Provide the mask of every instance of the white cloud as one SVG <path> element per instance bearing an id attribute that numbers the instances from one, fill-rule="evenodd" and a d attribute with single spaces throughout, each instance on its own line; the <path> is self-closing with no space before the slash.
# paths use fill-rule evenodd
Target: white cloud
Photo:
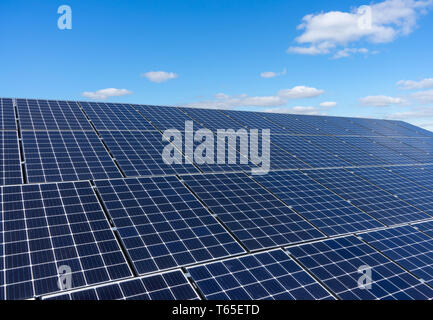
<path id="1" fill-rule="evenodd" d="M 417 20 L 420 15 L 426 13 L 429 8 L 433 4 L 433 0 L 388 0 L 369 6 L 363 6 L 356 8 L 349 12 L 335 11 L 323 12 L 316 14 L 310 14 L 304 17 L 298 28 L 304 32 L 294 40 L 300 45 L 288 48 L 288 51 L 293 53 L 314 55 L 330 53 L 331 49 L 338 46 L 346 47 L 350 43 L 361 41 L 366 41 L 372 43 L 386 43 L 395 40 L 398 36 L 410 34 L 415 28 L 417 24 Z M 336 55 L 339 57 L 348 53 L 343 51 Z"/>
<path id="2" fill-rule="evenodd" d="M 296 86 L 296 87 L 289 89 L 280 90 L 278 93 L 278 96 L 288 99 L 298 99 L 311 98 L 316 97 L 321 95 L 325 92 L 324 90 L 320 90 L 312 87 L 300 86 Z"/>
<path id="3" fill-rule="evenodd" d="M 172 79 L 178 78 L 178 76 L 177 74 L 172 72 L 158 71 L 152 71 L 144 73 L 140 76 L 147 78 L 147 79 L 152 82 L 159 83 L 165 82 Z"/>
<path id="4" fill-rule="evenodd" d="M 104 89 L 93 92 L 83 92 L 82 95 L 84 97 L 95 100 L 104 100 L 110 97 L 114 97 L 128 95 L 132 94 L 132 92 L 128 90 L 124 89 L 109 88 L 105 89 Z"/>
<path id="5" fill-rule="evenodd" d="M 429 103 L 433 103 L 433 90 L 426 90 L 428 91 L 423 91 L 417 92 L 411 95 L 411 97 L 412 97 L 421 103 L 427 104 Z"/>
<path id="6" fill-rule="evenodd" d="M 335 102 L 323 102 L 318 105 L 325 108 L 328 108 L 336 106 L 338 104 Z"/>
<path id="7" fill-rule="evenodd" d="M 287 70 L 285 68 L 283 71 L 278 73 L 274 72 L 263 72 L 259 75 L 263 78 L 272 78 L 280 76 L 285 75 L 287 74 Z"/>
<path id="8" fill-rule="evenodd" d="M 368 54 L 369 52 L 369 50 L 365 48 L 346 48 L 342 50 L 340 50 L 332 57 L 335 59 L 346 58 L 352 55 L 353 54 L 361 53 L 362 54 Z"/>
<path id="9" fill-rule="evenodd" d="M 402 80 L 397 83 L 397 84 L 400 88 L 401 89 L 407 90 L 422 89 L 433 88 L 433 78 L 427 78 L 419 81 L 407 80 Z"/>
<path id="10" fill-rule="evenodd" d="M 369 106 L 375 106 L 384 107 L 392 105 L 401 104 L 405 103 L 405 100 L 401 98 L 396 97 L 392 97 L 380 95 L 378 96 L 368 96 L 360 99 L 361 104 Z"/>

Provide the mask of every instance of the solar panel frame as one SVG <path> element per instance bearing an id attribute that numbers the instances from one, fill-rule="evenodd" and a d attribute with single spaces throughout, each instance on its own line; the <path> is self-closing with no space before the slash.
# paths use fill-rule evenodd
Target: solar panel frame
<path id="1" fill-rule="evenodd" d="M 299 215 L 245 174 L 240 173 L 193 175 L 180 177 L 184 182 L 205 205 L 249 251 L 253 251 L 323 238 L 323 234 L 306 220 Z"/>
<path id="2" fill-rule="evenodd" d="M 0 187 L 2 207 L 2 229 L 4 257 L 5 297 L 10 300 L 31 298 L 60 291 L 58 282 L 62 273 L 60 268 L 64 266 L 71 269 L 71 288 L 76 288 L 109 281 L 131 277 L 132 273 L 89 181 L 78 182 Z"/>
<path id="3" fill-rule="evenodd" d="M 134 278 L 89 288 L 85 288 L 67 293 L 43 297 L 43 300 L 134 300 L 199 300 L 199 296 L 187 279 L 181 269 L 169 272 Z"/>
<path id="4" fill-rule="evenodd" d="M 26 175 L 29 183 L 72 181 L 93 179 L 116 178 L 122 177 L 121 173 L 100 140 L 96 133 L 89 131 L 22 131 L 23 150 L 25 161 Z"/>
<path id="5" fill-rule="evenodd" d="M 342 238 L 336 238 L 299 246 L 288 248 L 289 255 L 294 258 L 340 299 L 347 300 L 410 299 L 419 299 L 424 300 L 433 298 L 433 289 L 422 282 L 364 242 L 354 236 L 349 236 Z M 360 289 L 359 282 L 363 273 L 360 273 L 360 269 L 365 267 L 371 268 L 373 281 L 370 290 Z"/>
<path id="6" fill-rule="evenodd" d="M 216 262 L 189 268 L 187 269 L 198 288 L 206 299 L 211 300 L 267 300 L 271 299 L 278 300 L 310 300 L 314 299 L 321 300 L 335 300 L 334 296 L 312 277 L 284 252 L 279 249 Z"/>
<path id="7" fill-rule="evenodd" d="M 17 125 L 16 121 L 15 110 L 13 102 L 13 100 L 9 98 L 0 98 L 0 130 L 17 130 Z"/>
<path id="8" fill-rule="evenodd" d="M 119 179 L 115 180 L 95 181 L 95 184 L 110 217 L 116 227 L 120 238 L 138 274 L 144 274 L 216 259 L 245 252 L 237 242 L 183 184 L 177 177 L 171 176 L 164 177 Z"/>
<path id="9" fill-rule="evenodd" d="M 18 132 L 14 131 L 0 131 L 0 185 L 8 185 L 23 184 L 23 176 L 21 162 L 20 148 L 19 143 Z"/>

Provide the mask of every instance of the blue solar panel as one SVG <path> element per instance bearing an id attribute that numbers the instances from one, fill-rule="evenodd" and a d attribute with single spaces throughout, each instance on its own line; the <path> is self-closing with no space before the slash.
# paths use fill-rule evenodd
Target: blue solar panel
<path id="1" fill-rule="evenodd" d="M 428 235 L 431 237 L 433 237 L 433 221 L 426 221 L 428 222 L 423 222 L 418 224 L 414 224 L 413 227 L 414 227 L 418 230 L 419 230 Z"/>
<path id="2" fill-rule="evenodd" d="M 0 131 L 0 185 L 10 185 L 19 184 L 23 183 L 22 176 L 22 172 L 18 138 L 17 132 L 13 131 Z"/>
<path id="3" fill-rule="evenodd" d="M 23 131 L 23 141 L 25 164 L 28 182 L 32 183 L 45 182 L 75 181 L 80 180 L 114 178 L 121 177 L 121 174 L 100 140 L 94 132 L 80 131 L 69 132 L 67 131 L 56 132 L 52 131 L 48 132 L 35 131 L 37 132 Z"/>
<path id="4" fill-rule="evenodd" d="M 330 117 L 321 116 L 307 115 L 296 115 L 296 118 L 316 128 L 319 128 L 321 131 L 331 135 L 356 135 L 357 133 L 344 128 L 340 127 L 334 123 L 330 122 L 329 119 Z"/>
<path id="5" fill-rule="evenodd" d="M 98 131 L 99 130 L 155 130 L 157 129 L 153 126 L 130 105 L 126 104 L 101 103 L 85 102 L 80 102 L 80 104 L 87 115 Z"/>
<path id="6" fill-rule="evenodd" d="M 276 250 L 208 264 L 188 269 L 192 278 L 206 299 L 213 300 L 330 300 L 336 299 L 295 262 L 281 250 Z"/>
<path id="7" fill-rule="evenodd" d="M 338 138 L 366 152 L 371 155 L 383 160 L 388 164 L 394 165 L 403 164 L 417 164 L 418 162 L 408 157 L 398 153 L 384 146 L 374 142 L 368 138 L 362 137 L 340 137 Z"/>
<path id="8" fill-rule="evenodd" d="M 348 118 L 340 117 L 325 117 L 327 121 L 332 126 L 340 127 L 341 128 L 352 134 L 350 135 L 367 136 L 377 136 L 378 134 L 369 129 L 355 123 L 349 119 Z"/>
<path id="9" fill-rule="evenodd" d="M 15 116 L 15 112 L 12 99 L 2 98 L 0 98 L 0 130 L 15 130 L 17 129 Z"/>
<path id="10" fill-rule="evenodd" d="M 424 300 L 433 298 L 433 289 L 424 284 L 393 262 L 388 259 L 354 236 L 350 236 L 343 238 L 338 238 L 287 249 L 290 255 L 294 257 L 329 289 L 341 299 L 348 300 L 375 300 L 379 299 L 388 300 L 402 299 L 400 300 L 417 299 Z M 362 288 L 359 284 L 362 274 L 359 270 L 370 267 L 372 278 L 371 289 Z M 360 283 L 366 285 L 366 281 Z"/>
<path id="11" fill-rule="evenodd" d="M 315 180 L 345 199 L 351 201 L 351 203 L 386 225 L 392 225 L 411 222 L 431 217 L 404 201 L 370 183 L 355 174 L 344 169 L 330 169 L 326 170 L 312 170 L 308 171 L 308 175 Z"/>
<path id="12" fill-rule="evenodd" d="M 297 118 L 297 115 L 289 114 L 265 113 L 255 113 L 261 116 L 290 131 L 289 133 L 299 134 L 314 135 L 326 135 L 327 133 L 314 126 L 310 125 L 305 122 L 303 122 Z"/>
<path id="13" fill-rule="evenodd" d="M 432 191 L 433 191 L 433 166 L 403 166 L 399 167 L 388 167 L 387 169 L 398 175 L 410 180 L 415 183 L 424 187 Z"/>
<path id="14" fill-rule="evenodd" d="M 403 127 L 415 133 L 417 135 L 415 136 L 424 137 L 433 137 L 433 132 L 427 130 L 420 127 L 415 126 L 406 122 L 393 120 L 387 120 L 394 126 Z"/>
<path id="15" fill-rule="evenodd" d="M 76 102 L 62 101 L 54 101 L 22 99 L 17 99 L 17 109 L 19 117 L 20 125 L 21 130 L 68 130 L 89 131 L 93 131 L 93 129 Z"/>
<path id="16" fill-rule="evenodd" d="M 76 290 L 68 293 L 55 295 L 44 298 L 44 300 L 198 300 L 199 298 L 192 286 L 181 271 L 173 271 L 169 272 L 145 277 L 140 277 L 129 280 L 120 281 L 87 289 Z"/>
<path id="17" fill-rule="evenodd" d="M 417 138 L 411 137 L 396 137 L 395 140 L 402 142 L 417 149 L 422 150 L 430 154 L 433 154 L 433 139 L 429 138 L 423 138 L 415 137 Z"/>
<path id="18" fill-rule="evenodd" d="M 158 129 L 162 131 L 169 129 L 176 129 L 181 131 L 185 131 L 185 121 L 192 121 L 194 122 L 193 130 L 197 130 L 202 128 L 202 126 L 196 122 L 190 117 L 176 107 L 167 107 L 139 105 L 131 105 L 151 123 Z"/>
<path id="19" fill-rule="evenodd" d="M 272 135 L 272 143 L 290 153 L 294 155 L 299 159 L 313 167 L 317 168 L 336 167 L 350 166 L 351 164 L 338 157 L 329 150 L 323 149 L 319 146 L 314 144 L 308 137 L 291 136 L 285 135 Z"/>
<path id="20" fill-rule="evenodd" d="M 375 137 L 370 139 L 393 150 L 398 153 L 415 160 L 421 163 L 433 163 L 433 155 L 429 154 L 425 151 L 413 147 L 401 142 L 389 137 Z"/>
<path id="21" fill-rule="evenodd" d="M 269 129 L 271 132 L 271 134 L 287 134 L 291 132 L 274 123 L 253 112 L 238 111 L 232 110 L 221 110 L 221 112 L 243 125 L 244 125 L 250 129 Z"/>
<path id="22" fill-rule="evenodd" d="M 420 279 L 425 281 L 428 285 L 433 285 L 433 238 L 426 235 L 410 226 L 403 226 L 396 228 L 391 228 L 384 230 L 362 234 L 362 238 L 378 250 Z"/>
<path id="23" fill-rule="evenodd" d="M 163 137 L 161 133 L 157 131 L 129 131 L 101 131 L 100 133 L 102 138 L 115 158 L 125 175 L 129 177 L 140 176 L 162 175 L 188 173 L 197 173 L 199 171 L 187 157 L 182 157 L 184 164 L 175 164 L 169 165 L 164 162 L 162 157 L 163 149 L 169 142 L 163 142 Z"/>
<path id="24" fill-rule="evenodd" d="M 10 299 L 25 299 L 59 291 L 58 281 L 61 274 L 61 267 L 65 266 L 71 269 L 71 288 L 76 288 L 131 276 L 131 272 L 93 190 L 89 182 L 72 183 L 33 185 L 28 185 L 0 188 L 2 209 L 3 240 L 5 277 L 5 298 Z"/>
<path id="25" fill-rule="evenodd" d="M 397 175 L 386 169 L 379 167 L 375 168 L 361 168 L 353 169 L 353 171 L 375 185 L 385 190 L 403 200 L 433 217 L 433 192 L 413 182 L 403 178 L 401 176 Z M 429 216 L 425 217 L 429 219 Z"/>
<path id="26" fill-rule="evenodd" d="M 238 122 L 227 116 L 221 112 L 217 110 L 208 109 L 186 108 L 182 108 L 181 110 L 200 123 L 205 127 L 215 132 L 219 129 L 232 129 L 236 131 L 240 129 L 246 129 L 246 127 Z M 256 129 L 262 129 L 261 127 Z"/>
<path id="27" fill-rule="evenodd" d="M 324 237 L 318 230 L 251 179 L 247 175 L 240 173 L 231 174 L 214 174 L 183 176 L 181 177 L 199 198 L 227 227 L 244 245 L 249 250 L 254 250 L 273 247 L 306 241 Z"/>
<path id="28" fill-rule="evenodd" d="M 376 133 L 375 135 L 393 136 L 416 136 L 417 134 L 411 130 L 404 127 L 394 125 L 390 122 L 385 120 L 372 119 L 354 118 L 347 118 L 347 120 L 351 121 L 369 129 Z"/>
<path id="29" fill-rule="evenodd" d="M 228 256 L 245 252 L 232 237 L 176 177 L 162 177 L 160 178 L 147 178 L 118 180 L 96 181 L 96 185 L 110 216 L 118 230 L 121 239 L 138 273 L 144 274 L 159 270 L 163 270 Z"/>
<path id="30" fill-rule="evenodd" d="M 292 171 L 280 172 L 272 172 L 263 176 L 254 177 L 258 182 L 269 190 L 288 205 L 318 228 L 323 232 L 330 236 L 383 227 L 384 225 L 379 222 L 316 182 L 307 175 L 297 171 Z"/>

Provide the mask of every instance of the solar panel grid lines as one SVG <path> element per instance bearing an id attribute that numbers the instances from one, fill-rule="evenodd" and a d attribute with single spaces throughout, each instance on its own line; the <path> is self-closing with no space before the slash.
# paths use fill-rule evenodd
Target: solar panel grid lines
<path id="1" fill-rule="evenodd" d="M 0 98 L 0 130 L 17 130 L 15 115 L 15 111 L 14 107 L 13 100 L 9 98 Z"/>
<path id="2" fill-rule="evenodd" d="M 17 99 L 16 102 L 20 128 L 20 130 L 41 130 L 45 131 L 49 130 L 70 131 L 92 131 L 92 129 L 76 102 L 68 101 L 32 100 L 34 99 Z"/>
<path id="3" fill-rule="evenodd" d="M 71 270 L 71 288 L 76 288 L 123 278 L 131 277 L 131 272 L 93 190 L 88 181 L 71 183 L 27 185 L 0 188 L 3 211 L 3 246 L 5 254 L 4 264 L 5 274 L 6 299 L 27 299 L 59 291 L 58 281 L 61 267 L 66 267 Z"/>
<path id="4" fill-rule="evenodd" d="M 362 238 L 373 247 L 414 275 L 420 280 L 431 286 L 433 285 L 433 238 L 411 226 L 401 226 L 362 234 Z M 418 229 L 422 229 L 422 223 L 416 226 Z"/>
<path id="5" fill-rule="evenodd" d="M 249 251 L 253 251 L 296 243 L 304 242 L 309 240 L 323 238 L 324 234 L 273 195 L 263 188 L 259 184 L 243 173 L 220 173 L 212 174 L 180 176 L 183 181 L 206 206 L 230 231 Z"/>
<path id="6" fill-rule="evenodd" d="M 433 300 L 433 289 L 378 251 L 364 241 L 357 237 L 351 235 L 298 246 L 287 248 L 289 255 L 300 263 L 306 269 L 313 274 L 326 287 L 338 297 L 343 300 Z M 364 273 L 360 270 L 371 270 L 372 282 L 361 281 Z M 367 284 L 372 284 L 368 290 L 364 289 Z"/>
<path id="7" fill-rule="evenodd" d="M 247 255 L 242 257 L 215 262 L 193 267 L 187 269 L 198 288 L 206 299 L 211 300 L 309 300 L 317 299 L 318 300 L 336 300 L 332 295 L 283 251 L 279 249 L 270 251 Z"/>
<path id="8" fill-rule="evenodd" d="M 388 170 L 378 167 L 376 168 L 357 168 L 353 169 L 354 172 L 365 179 L 390 193 L 424 212 L 431 217 L 433 217 L 433 192 L 414 182 L 393 173 L 392 170 Z"/>
<path id="9" fill-rule="evenodd" d="M 22 137 L 23 149 L 25 161 L 26 175 L 29 183 L 52 182 L 70 181 L 96 179 L 113 178 L 122 177 L 121 173 L 116 166 L 111 157 L 95 132 L 91 131 L 48 131 L 44 132 L 22 131 Z"/>
<path id="10" fill-rule="evenodd" d="M 405 127 L 397 126 L 394 125 L 390 122 L 386 120 L 371 119 L 357 118 L 349 118 L 347 119 L 362 126 L 372 130 L 384 136 L 417 136 L 417 133 L 410 130 Z"/>
<path id="11" fill-rule="evenodd" d="M 108 131 L 112 130 L 125 131 L 132 131 L 136 130 L 141 131 L 156 131 L 155 127 L 150 123 L 138 112 L 130 105 L 126 104 L 101 103 L 91 102 L 79 102 L 80 105 L 97 130 L 104 130 Z"/>
<path id="12" fill-rule="evenodd" d="M 42 300 L 199 300 L 200 298 L 181 270 L 177 270 L 169 272 L 119 281 L 112 283 L 97 286 L 89 288 L 85 288 L 65 293 L 43 297 Z"/>
<path id="13" fill-rule="evenodd" d="M 97 189 L 137 272 L 141 275 L 157 271 L 161 271 L 169 269 L 238 254 L 245 252 L 236 241 L 182 183 L 176 176 L 170 177 L 121 179 L 101 181 L 94 181 Z"/>
<path id="14" fill-rule="evenodd" d="M 430 221 L 426 221 L 421 223 L 413 224 L 412 225 L 415 229 L 420 231 L 424 233 L 433 238 L 433 222 L 431 219 Z"/>
<path id="15" fill-rule="evenodd" d="M 252 112 L 241 111 L 229 110 L 220 110 L 218 111 L 250 129 L 270 129 L 272 134 L 288 134 L 292 131 L 290 131 L 260 116 L 256 113 Z"/>
<path id="16" fill-rule="evenodd" d="M 383 227 L 384 225 L 339 196 L 312 179 L 305 173 L 294 171 L 289 171 L 285 172 L 272 172 L 264 176 L 252 177 L 287 205 L 328 236 L 353 233 L 360 230 L 365 230 Z"/>
<path id="17" fill-rule="evenodd" d="M 400 127 L 403 127 L 416 133 L 418 135 L 416 136 L 427 137 L 433 137 L 433 133 L 432 132 L 427 130 L 420 127 L 418 127 L 406 122 L 393 120 L 387 120 L 390 122 L 394 125 L 396 125 Z"/>
<path id="18" fill-rule="evenodd" d="M 388 226 L 404 223 L 407 223 L 430 218 L 430 216 L 406 202 L 398 198 L 394 195 L 380 188 L 357 175 L 350 169 L 338 168 L 340 169 L 325 169 L 309 170 L 308 175 L 316 181 L 325 186 L 332 191 L 345 199 L 366 213 Z"/>
<path id="19" fill-rule="evenodd" d="M 415 148 L 420 149 L 424 151 L 429 154 L 433 154 L 433 139 L 429 138 L 417 137 L 397 137 L 393 139 L 395 139 L 406 144 Z"/>
<path id="20" fill-rule="evenodd" d="M 297 119 L 295 115 L 291 114 L 284 114 L 270 113 L 256 112 L 254 113 L 286 129 L 292 133 L 298 134 L 317 135 L 326 135 L 327 133 L 320 129 L 316 127 L 310 125 Z"/>
<path id="21" fill-rule="evenodd" d="M 23 176 L 21 163 L 20 148 L 18 135 L 18 131 L 0 131 L 0 185 L 8 185 L 23 184 Z"/>

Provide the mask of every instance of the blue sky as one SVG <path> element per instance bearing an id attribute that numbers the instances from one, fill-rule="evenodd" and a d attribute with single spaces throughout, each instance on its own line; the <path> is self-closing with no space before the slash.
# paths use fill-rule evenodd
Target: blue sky
<path id="1" fill-rule="evenodd" d="M 0 96 L 57 99 L 88 100 L 150 104 L 198 106 L 217 108 L 403 119 L 433 130 L 433 63 L 432 54 L 433 0 L 325 1 L 186 0 L 182 1 L 65 1 L 1 0 L 0 5 Z M 60 30 L 57 25 L 60 15 L 57 11 L 60 5 L 68 5 L 72 10 L 72 30 Z M 362 5 L 368 5 L 367 9 L 359 10 Z"/>

